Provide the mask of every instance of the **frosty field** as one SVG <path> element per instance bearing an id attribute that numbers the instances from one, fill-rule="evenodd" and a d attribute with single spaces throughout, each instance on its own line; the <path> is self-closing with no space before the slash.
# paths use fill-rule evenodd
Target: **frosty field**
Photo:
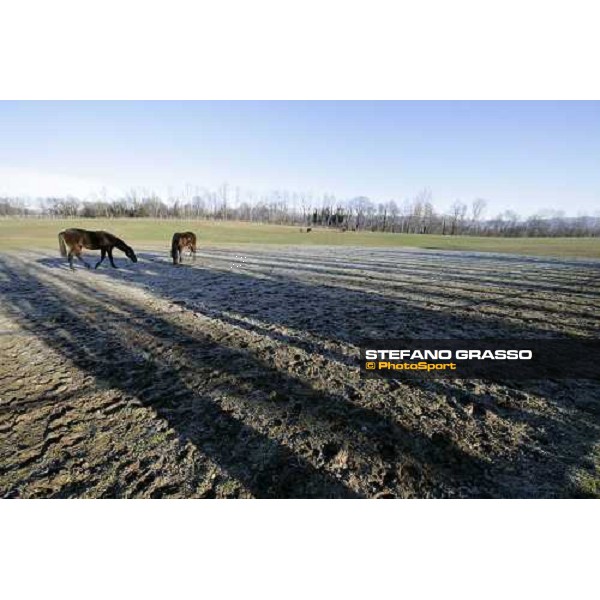
<path id="1" fill-rule="evenodd" d="M 594 337 L 600 324 L 600 261 L 592 258 L 557 258 L 389 247 L 241 245 L 235 247 L 201 243 L 197 260 L 174 268 L 165 250 L 149 242 L 136 247 L 140 261 L 134 265 L 115 252 L 120 269 L 70 270 L 55 249 L 6 251 L 0 255 L 0 497 L 600 497 L 600 384 L 589 381 L 479 381 L 361 380 L 358 371 L 358 345 L 363 338 Z"/>

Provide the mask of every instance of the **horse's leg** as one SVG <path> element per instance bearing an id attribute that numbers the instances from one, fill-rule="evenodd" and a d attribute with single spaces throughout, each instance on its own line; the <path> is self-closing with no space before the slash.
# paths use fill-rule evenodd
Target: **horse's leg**
<path id="1" fill-rule="evenodd" d="M 96 263 L 95 268 L 96 269 L 98 268 L 105 258 L 106 256 L 106 250 L 103 248 L 101 248 L 101 259 Z"/>
<path id="2" fill-rule="evenodd" d="M 109 246 L 107 249 L 108 256 L 112 267 L 116 269 L 117 267 L 114 262 L 112 252 L 112 247 Z"/>
<path id="3" fill-rule="evenodd" d="M 83 263 L 87 269 L 90 269 L 91 267 L 89 263 L 85 261 L 81 255 L 81 250 L 79 250 L 75 255 L 79 261 Z"/>
<path id="4" fill-rule="evenodd" d="M 74 271 L 73 260 L 73 251 L 74 250 L 70 249 L 67 256 L 70 267 L 70 269 Z"/>

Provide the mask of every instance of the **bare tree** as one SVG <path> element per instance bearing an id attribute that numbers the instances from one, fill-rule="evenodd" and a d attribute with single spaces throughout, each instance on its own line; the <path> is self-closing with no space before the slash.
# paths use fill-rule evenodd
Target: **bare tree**
<path id="1" fill-rule="evenodd" d="M 81 201 L 75 197 L 38 198 L 40 210 L 29 208 L 25 198 L 0 198 L 0 216 L 29 216 L 42 215 L 59 218 L 131 217 L 236 219 L 272 223 L 300 224 L 306 226 L 313 224 L 329 227 L 402 233 L 503 236 L 543 236 L 600 237 L 600 213 L 568 217 L 561 211 L 546 209 L 524 219 L 510 209 L 493 218 L 484 218 L 487 201 L 478 197 L 468 205 L 458 200 L 453 203 L 448 214 L 438 213 L 433 204 L 431 191 L 426 188 L 399 206 L 396 200 L 373 202 L 365 195 L 341 200 L 330 194 L 325 194 L 317 198 L 311 194 L 276 190 L 262 196 L 233 186 L 231 194 L 227 183 L 214 190 L 206 189 L 186 184 L 180 193 L 174 194 L 170 190 L 165 202 L 151 189 L 133 188 L 121 197 L 110 198 L 109 193 L 105 188 Z"/>
<path id="2" fill-rule="evenodd" d="M 457 199 L 452 205 L 450 210 L 451 230 L 451 235 L 460 234 L 462 228 L 462 224 L 464 220 L 467 213 L 467 205 Z"/>
<path id="3" fill-rule="evenodd" d="M 472 201 L 471 210 L 471 219 L 473 228 L 476 233 L 478 233 L 479 223 L 487 206 L 487 201 L 482 198 L 477 198 Z"/>

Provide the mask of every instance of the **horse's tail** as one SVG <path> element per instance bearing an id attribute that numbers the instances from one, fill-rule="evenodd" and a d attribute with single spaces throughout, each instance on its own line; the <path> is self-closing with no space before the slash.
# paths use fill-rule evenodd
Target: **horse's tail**
<path id="1" fill-rule="evenodd" d="M 175 234 L 172 239 L 171 254 L 174 264 L 177 260 L 178 256 L 179 240 L 177 235 Z"/>
<path id="2" fill-rule="evenodd" d="M 67 256 L 67 252 L 66 245 L 64 239 L 64 231 L 58 234 L 59 246 L 59 248 L 61 256 L 65 257 Z"/>

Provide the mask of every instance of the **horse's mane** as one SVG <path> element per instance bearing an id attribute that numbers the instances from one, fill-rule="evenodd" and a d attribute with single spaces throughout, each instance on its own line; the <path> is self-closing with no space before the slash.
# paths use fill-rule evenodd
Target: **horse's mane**
<path id="1" fill-rule="evenodd" d="M 115 247 L 116 247 L 124 252 L 127 250 L 131 250 L 130 246 L 129 246 L 121 239 L 114 235 L 107 232 L 104 232 L 104 236 L 105 235 L 109 238 L 110 238 Z"/>

